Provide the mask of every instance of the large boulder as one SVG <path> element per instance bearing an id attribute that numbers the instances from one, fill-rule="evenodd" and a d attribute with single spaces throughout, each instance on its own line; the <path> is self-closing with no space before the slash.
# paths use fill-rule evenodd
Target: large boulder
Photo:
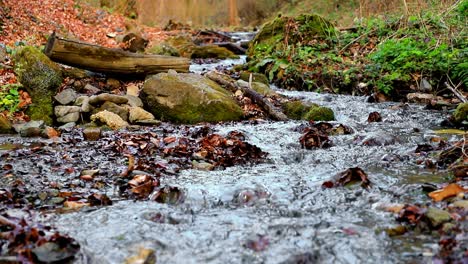
<path id="1" fill-rule="evenodd" d="M 32 99 L 32 103 L 26 112 L 31 118 L 33 120 L 43 120 L 48 124 L 52 124 L 53 120 L 53 97 L 62 82 L 62 74 L 60 68 L 38 49 L 30 46 L 26 46 L 18 50 L 14 58 L 15 62 L 15 66 L 14 70 L 17 75 L 19 80 L 30 95 Z"/>
<path id="2" fill-rule="evenodd" d="M 242 118 L 244 112 L 233 98 L 231 93 L 221 87 L 216 83 L 205 77 L 195 74 L 188 73 L 178 74 L 174 72 L 169 73 L 162 73 L 152 76 L 146 80 L 141 92 L 141 96 L 147 110 L 151 112 L 157 118 L 166 121 L 170 121 L 178 123 L 185 123 L 190 124 L 202 122 L 212 122 L 238 120 Z"/>

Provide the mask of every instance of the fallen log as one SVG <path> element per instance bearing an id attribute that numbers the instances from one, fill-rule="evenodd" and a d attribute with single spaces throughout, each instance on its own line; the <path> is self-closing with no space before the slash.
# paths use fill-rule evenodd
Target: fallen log
<path id="1" fill-rule="evenodd" d="M 254 90 L 249 87 L 243 86 L 237 84 L 228 76 L 224 74 L 212 71 L 205 74 L 205 76 L 214 81 L 224 86 L 229 90 L 234 93 L 238 90 L 242 91 L 243 94 L 252 100 L 252 102 L 256 104 L 262 108 L 270 118 L 280 121 L 284 121 L 288 120 L 287 116 L 279 109 L 267 100 L 260 94 Z M 252 82 L 250 80 L 249 84 Z"/>
<path id="2" fill-rule="evenodd" d="M 190 64 L 189 60 L 185 58 L 167 56 L 140 54 L 128 52 L 118 49 L 113 49 L 81 42 L 65 39 L 58 37 L 53 33 L 49 38 L 44 53 L 52 60 L 56 62 L 91 71 L 113 75 L 138 76 L 143 76 L 162 72 L 166 72 L 171 69 L 181 72 L 188 72 Z"/>

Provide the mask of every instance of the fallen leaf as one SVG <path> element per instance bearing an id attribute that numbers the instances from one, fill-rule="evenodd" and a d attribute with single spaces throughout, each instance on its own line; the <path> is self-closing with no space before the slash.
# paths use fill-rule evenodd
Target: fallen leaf
<path id="1" fill-rule="evenodd" d="M 448 185 L 442 189 L 434 191 L 428 194 L 434 201 L 438 202 L 450 197 L 458 195 L 459 193 L 463 193 L 467 191 L 464 188 L 459 185 L 455 183 L 453 183 Z"/>

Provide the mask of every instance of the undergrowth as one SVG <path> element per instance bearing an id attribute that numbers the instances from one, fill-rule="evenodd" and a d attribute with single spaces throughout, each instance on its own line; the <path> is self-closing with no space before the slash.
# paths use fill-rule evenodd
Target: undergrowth
<path id="1" fill-rule="evenodd" d="M 22 87 L 20 84 L 7 84 L 0 87 L 0 112 L 5 111 L 6 111 L 10 114 L 12 114 L 18 110 L 18 108 L 20 101 L 19 89 Z"/>
<path id="2" fill-rule="evenodd" d="M 331 31 L 328 35 L 305 41 L 290 41 L 293 34 L 287 31 L 291 28 L 299 31 L 304 29 L 299 26 L 285 27 L 284 39 L 278 38 L 277 43 L 255 47 L 255 52 L 250 61 L 250 70 L 266 73 L 270 80 L 287 89 L 319 90 L 328 89 L 334 92 L 366 94 L 379 91 L 397 98 L 411 91 L 420 91 L 422 79 L 429 84 L 435 92 L 444 90 L 446 82 L 461 89 L 468 89 L 468 75 L 466 25 L 468 0 L 464 0 L 442 12 L 425 12 L 406 17 L 381 17 L 362 20 L 353 28 L 343 31 Z"/>

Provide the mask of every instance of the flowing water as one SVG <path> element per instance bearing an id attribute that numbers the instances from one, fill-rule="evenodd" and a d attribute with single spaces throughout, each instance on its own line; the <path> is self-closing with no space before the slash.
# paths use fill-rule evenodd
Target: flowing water
<path id="1" fill-rule="evenodd" d="M 144 201 L 119 201 L 110 206 L 64 214 L 43 214 L 43 221 L 52 222 L 61 232 L 67 233 L 79 241 L 83 253 L 77 263 L 123 263 L 129 256 L 136 255 L 141 248 L 154 249 L 158 263 L 387 263 L 426 262 L 437 249 L 437 241 L 427 236 L 410 234 L 395 238 L 388 237 L 383 230 L 397 224 L 392 214 L 383 211 L 381 207 L 388 204 L 427 201 L 420 188 L 421 183 L 442 181 L 445 175 L 428 170 L 415 162 L 418 158 L 414 152 L 417 145 L 430 142 L 431 138 L 438 137 L 434 130 L 445 117 L 445 113 L 427 110 L 418 105 L 401 105 L 397 103 L 370 104 L 362 97 L 358 97 L 277 90 L 282 94 L 330 107 L 335 111 L 337 122 L 349 126 L 354 130 L 354 134 L 332 136 L 333 146 L 328 149 L 304 150 L 299 143 L 300 133 L 294 130 L 306 121 L 229 123 L 214 126 L 215 132 L 224 135 L 233 130 L 242 131 L 247 137 L 247 141 L 270 153 L 265 163 L 248 166 L 237 166 L 215 171 L 185 170 L 174 176 L 165 176 L 162 182 L 182 188 L 186 196 L 183 204 L 173 205 Z M 349 167 L 360 167 L 368 174 L 373 186 L 367 191 L 359 186 L 323 189 L 320 184 Z M 373 111 L 381 112 L 383 123 L 367 123 L 367 117 Z M 98 150 L 84 160 L 99 166 L 95 161 L 107 159 Z M 12 143 L 18 139 L 2 137 L 4 149 L 19 148 Z M 369 140 L 377 142 L 377 146 L 369 146 L 362 143 Z M 455 136 L 443 135 L 448 140 L 455 140 Z M 104 162 L 100 165 L 109 168 L 111 163 Z M 203 65 L 199 70 L 213 66 Z M 40 167 L 48 167 L 46 161 Z M 46 170 L 52 175 L 54 170 Z"/>
<path id="2" fill-rule="evenodd" d="M 409 202 L 425 198 L 418 184 L 444 176 L 434 174 L 415 163 L 414 151 L 417 144 L 426 143 L 435 135 L 433 130 L 445 116 L 439 112 L 427 111 L 416 105 L 399 106 L 395 103 L 375 104 L 366 103 L 363 97 L 324 95 L 313 93 L 280 91 L 284 94 L 331 107 L 336 113 L 337 122 L 350 126 L 355 130 L 354 134 L 331 137 L 335 145 L 328 149 L 302 150 L 298 141 L 300 134 L 293 129 L 304 123 L 299 121 L 279 122 L 268 122 L 257 124 L 240 123 L 215 126 L 216 132 L 222 134 L 235 130 L 245 132 L 248 141 L 270 154 L 267 162 L 252 166 L 238 166 L 215 171 L 184 170 L 179 175 L 167 177 L 164 181 L 185 191 L 186 201 L 178 206 L 138 201 L 122 201 L 110 206 L 87 212 L 79 212 L 55 216 L 56 226 L 79 241 L 86 256 L 81 261 L 85 263 L 121 263 L 141 247 L 154 249 L 159 263 L 395 263 L 413 260 L 423 261 L 422 254 L 428 255 L 436 249 L 436 242 L 426 237 L 391 239 L 383 232 L 384 228 L 395 224 L 394 216 L 379 209 L 382 204 Z M 368 191 L 357 186 L 352 188 L 321 189 L 321 183 L 337 173 L 350 167 L 360 167 L 368 173 L 373 185 Z M 368 146 L 358 143 L 360 137 L 380 139 L 382 146 Z M 381 123 L 367 123 L 367 115 L 373 111 L 381 112 L 383 119 Z M 248 241 L 258 241 L 263 250 L 256 251 L 247 247 Z M 257 195 L 255 199 L 245 202 L 248 193 Z M 166 221 L 153 221 L 162 216 Z"/>

